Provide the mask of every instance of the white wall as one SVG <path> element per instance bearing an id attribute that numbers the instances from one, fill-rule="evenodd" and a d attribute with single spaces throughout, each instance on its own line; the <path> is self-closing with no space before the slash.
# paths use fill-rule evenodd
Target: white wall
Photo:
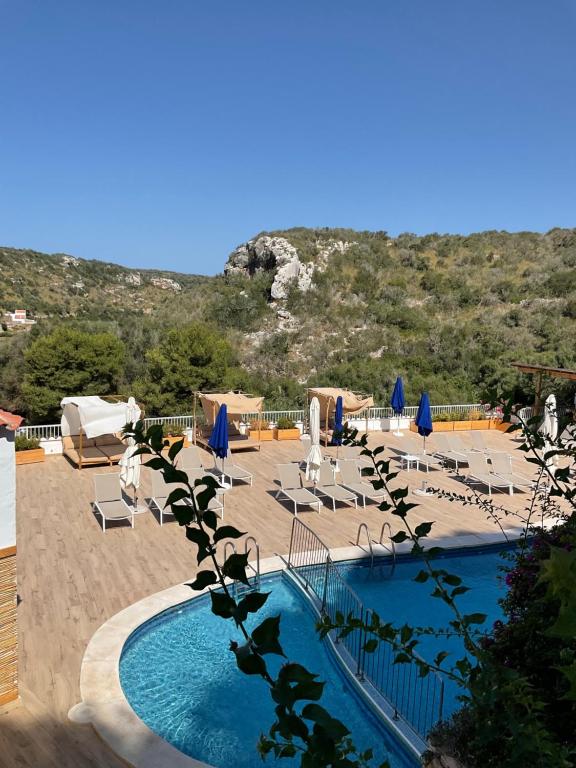
<path id="1" fill-rule="evenodd" d="M 16 542 L 16 519 L 15 515 L 16 505 L 16 477 L 14 443 L 14 432 L 0 425 L 0 549 L 15 546 Z"/>

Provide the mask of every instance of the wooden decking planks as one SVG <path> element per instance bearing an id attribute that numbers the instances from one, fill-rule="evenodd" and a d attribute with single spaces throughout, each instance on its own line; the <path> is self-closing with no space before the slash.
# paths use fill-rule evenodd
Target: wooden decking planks
<path id="1" fill-rule="evenodd" d="M 94 474 L 119 471 L 115 468 L 98 467 L 76 470 L 62 456 L 47 457 L 45 463 L 19 467 L 17 474 L 18 561 L 20 652 L 22 705 L 0 715 L 0 765 L 28 768 L 83 768 L 87 766 L 121 766 L 88 726 L 73 725 L 67 721 L 67 712 L 79 699 L 78 681 L 81 660 L 88 641 L 100 624 L 121 609 L 147 595 L 190 578 L 196 569 L 191 547 L 176 523 L 166 521 L 162 529 L 151 512 L 136 516 L 135 529 L 117 523 L 103 533 L 99 521 L 90 510 Z M 237 454 L 234 461 L 254 473 L 254 487 L 237 484 L 227 496 L 225 521 L 256 536 L 263 556 L 287 552 L 293 516 L 289 504 L 276 501 L 275 465 L 302 458 L 302 446 L 297 442 L 263 442 L 261 451 Z M 331 547 L 348 546 L 354 542 L 359 522 L 367 522 L 373 536 L 378 535 L 383 516 L 374 505 L 356 509 L 341 505 L 334 514 L 327 506 L 320 513 L 303 511 L 299 516 Z M 417 499 L 423 504 L 413 515 L 420 520 L 436 520 L 434 531 L 438 536 L 495 530 L 481 511 L 436 499 Z M 430 472 L 430 484 L 461 492 L 466 488 L 445 472 Z M 515 445 L 508 436 L 495 431 L 484 435 L 494 449 L 514 451 Z M 522 508 L 527 497 L 519 492 L 513 497 L 496 493 L 494 498 L 513 510 Z M 426 474 L 412 470 L 396 480 L 418 488 Z M 395 445 L 396 438 L 389 434 L 371 436 L 371 444 Z M 513 464 L 526 475 L 527 466 L 517 451 Z M 146 497 L 150 481 L 144 476 L 140 499 Z M 335 455 L 336 448 L 327 448 L 324 455 Z M 212 462 L 205 453 L 207 466 Z"/>

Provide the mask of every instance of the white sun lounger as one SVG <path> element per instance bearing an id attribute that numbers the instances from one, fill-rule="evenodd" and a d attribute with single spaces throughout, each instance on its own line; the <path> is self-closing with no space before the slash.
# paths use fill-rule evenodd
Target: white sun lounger
<path id="1" fill-rule="evenodd" d="M 492 495 L 492 488 L 499 488 L 508 489 L 509 494 L 513 496 L 513 485 L 509 479 L 502 478 L 498 474 L 491 472 L 486 462 L 485 457 L 477 453 L 471 453 L 467 455 L 469 468 L 466 477 L 466 481 L 470 484 L 479 484 L 488 487 L 488 495 Z"/>
<path id="2" fill-rule="evenodd" d="M 196 445 L 191 445 L 181 450 L 176 458 L 176 464 L 177 468 L 185 471 L 198 468 L 203 468 L 203 464 L 200 453 Z"/>
<path id="3" fill-rule="evenodd" d="M 424 453 L 418 449 L 417 445 L 411 441 L 402 440 L 397 447 L 401 454 L 402 469 L 410 470 L 411 466 L 415 464 L 418 469 L 420 469 L 420 465 L 424 465 L 428 473 L 431 466 L 437 469 L 443 469 L 442 460 L 434 454 Z"/>
<path id="4" fill-rule="evenodd" d="M 473 430 L 470 433 L 470 437 L 472 445 L 472 450 L 475 451 L 485 453 L 489 450 L 484 440 L 482 432 L 483 431 Z"/>
<path id="5" fill-rule="evenodd" d="M 157 471 L 151 471 L 151 477 L 152 495 L 150 500 L 158 510 L 160 518 L 160 524 L 162 527 L 164 515 L 168 514 L 171 515 L 171 510 L 165 508 L 167 499 L 170 493 L 177 488 L 185 487 L 181 484 L 177 483 L 166 483 L 162 474 Z M 223 520 L 224 512 L 224 506 L 217 496 L 210 501 L 208 508 L 218 513 Z M 193 476 L 194 470 L 189 470 L 189 479 L 191 484 L 198 478 L 202 477 L 204 473 L 203 470 L 198 471 L 197 477 Z M 191 503 L 188 499 L 181 503 Z"/>
<path id="6" fill-rule="evenodd" d="M 355 461 L 360 470 L 374 467 L 374 465 L 371 459 L 366 456 L 361 456 L 358 448 L 354 446 L 341 446 L 339 450 L 342 454 L 342 458 L 345 460 L 351 460 Z"/>
<path id="7" fill-rule="evenodd" d="M 511 483 L 511 485 L 521 488 L 532 488 L 537 482 L 528 478 L 513 471 L 512 464 L 512 460 L 510 455 L 502 452 L 489 452 L 485 455 L 490 459 L 492 467 L 492 471 L 503 479 Z"/>
<path id="8" fill-rule="evenodd" d="M 354 460 L 345 460 L 339 462 L 339 466 L 341 485 L 352 491 L 361 498 L 363 506 L 366 507 L 366 497 L 372 501 L 378 502 L 384 499 L 386 495 L 383 490 L 378 491 L 374 489 L 371 483 L 364 481 Z"/>
<path id="9" fill-rule="evenodd" d="M 448 435 L 444 433 L 435 434 L 433 439 L 434 443 L 434 453 L 437 457 L 445 459 L 455 464 L 456 473 L 457 471 L 458 473 L 459 465 L 468 463 L 467 457 L 468 453 L 453 450 L 448 440 Z"/>
<path id="10" fill-rule="evenodd" d="M 298 465 L 294 464 L 289 464 L 277 465 L 280 482 L 280 488 L 276 494 L 276 498 L 282 495 L 294 504 L 294 515 L 297 516 L 297 509 L 298 505 L 317 507 L 318 514 L 320 511 L 321 501 L 308 489 L 303 487 L 301 474 Z"/>
<path id="11" fill-rule="evenodd" d="M 134 509 L 125 502 L 122 493 L 120 482 L 120 473 L 108 474 L 99 474 L 94 476 L 95 495 L 95 499 L 93 503 L 94 510 L 99 513 L 102 518 L 102 526 L 104 533 L 106 529 L 106 520 L 121 520 L 126 519 L 131 521 L 132 528 L 134 526 Z"/>
<path id="12" fill-rule="evenodd" d="M 357 497 L 355 493 L 348 489 L 336 483 L 334 470 L 330 462 L 324 461 L 320 466 L 318 483 L 315 485 L 314 494 L 326 496 L 332 500 L 333 511 L 336 511 L 336 501 L 347 503 L 353 503 L 357 509 Z"/>
<path id="13" fill-rule="evenodd" d="M 227 477 L 231 486 L 232 486 L 234 481 L 240 481 L 245 482 L 252 486 L 253 482 L 253 475 L 247 470 L 236 464 L 232 464 L 225 461 L 222 468 L 215 468 L 222 476 L 225 481 Z"/>

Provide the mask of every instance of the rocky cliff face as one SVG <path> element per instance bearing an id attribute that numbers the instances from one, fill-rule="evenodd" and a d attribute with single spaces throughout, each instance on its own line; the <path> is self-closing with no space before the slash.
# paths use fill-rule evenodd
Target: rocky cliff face
<path id="1" fill-rule="evenodd" d="M 260 271 L 274 271 L 274 278 L 271 289 L 271 300 L 282 300 L 287 298 L 291 285 L 296 284 L 299 290 L 305 292 L 311 288 L 314 271 L 325 269 L 330 254 L 336 251 L 345 252 L 353 243 L 334 241 L 323 244 L 314 262 L 301 262 L 297 249 L 284 237 L 271 237 L 263 235 L 238 246 L 230 255 L 224 269 L 225 274 L 243 274 L 249 277 Z"/>

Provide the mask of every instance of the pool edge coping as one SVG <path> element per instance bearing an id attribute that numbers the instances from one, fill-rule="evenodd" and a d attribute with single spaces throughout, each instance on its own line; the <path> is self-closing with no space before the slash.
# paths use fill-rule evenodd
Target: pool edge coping
<path id="1" fill-rule="evenodd" d="M 80 672 L 80 702 L 69 711 L 69 717 L 74 723 L 91 724 L 98 735 L 117 756 L 134 768 L 156 768 L 159 764 L 165 768 L 213 768 L 213 766 L 186 755 L 148 727 L 132 708 L 121 686 L 119 668 L 123 648 L 129 637 L 142 625 L 167 610 L 208 593 L 209 588 L 193 593 L 187 583 L 181 583 L 150 595 L 126 607 L 102 624 L 91 637 L 82 660 Z M 441 546 L 446 549 L 469 548 L 515 540 L 521 530 L 514 528 L 503 532 L 479 533 L 442 537 L 429 537 L 428 544 Z M 330 555 L 335 562 L 366 559 L 370 554 L 356 546 L 330 549 Z M 287 560 L 285 556 L 275 555 L 260 561 L 260 571 L 263 576 L 285 570 Z M 412 545 L 408 541 L 395 547 L 398 554 L 408 553 Z M 375 557 L 391 552 L 378 544 L 374 549 Z"/>

